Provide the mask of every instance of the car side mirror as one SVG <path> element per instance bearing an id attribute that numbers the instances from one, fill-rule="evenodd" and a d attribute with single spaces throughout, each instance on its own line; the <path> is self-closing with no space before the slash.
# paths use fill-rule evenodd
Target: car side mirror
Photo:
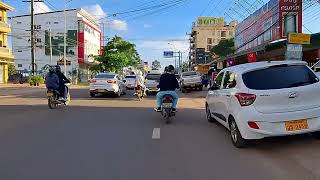
<path id="1" fill-rule="evenodd" d="M 214 82 L 210 88 L 208 89 L 211 90 L 216 90 L 220 89 L 220 86 L 216 83 Z"/>

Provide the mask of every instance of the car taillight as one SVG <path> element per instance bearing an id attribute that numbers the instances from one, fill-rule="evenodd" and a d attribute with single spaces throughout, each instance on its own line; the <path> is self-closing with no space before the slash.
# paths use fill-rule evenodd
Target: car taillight
<path id="1" fill-rule="evenodd" d="M 96 83 L 96 80 L 92 79 L 93 80 L 89 80 L 89 83 Z"/>
<path id="2" fill-rule="evenodd" d="M 248 124 L 249 127 L 253 129 L 260 129 L 256 122 L 249 121 Z"/>
<path id="3" fill-rule="evenodd" d="M 249 106 L 253 104 L 256 99 L 256 95 L 252 94 L 244 93 L 236 93 L 235 95 L 239 102 L 241 106 Z"/>
<path id="4" fill-rule="evenodd" d="M 116 80 L 107 80 L 107 83 L 116 84 Z"/>

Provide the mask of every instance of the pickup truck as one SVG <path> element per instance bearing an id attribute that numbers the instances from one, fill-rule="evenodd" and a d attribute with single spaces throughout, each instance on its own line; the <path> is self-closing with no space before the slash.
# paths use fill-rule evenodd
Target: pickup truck
<path id="1" fill-rule="evenodd" d="M 203 87 L 202 80 L 201 76 L 196 73 L 198 72 L 192 71 L 188 71 L 190 72 L 185 72 L 181 73 L 179 82 L 180 84 L 180 88 L 182 92 L 186 92 L 187 89 L 197 89 L 201 91 L 202 91 Z"/>

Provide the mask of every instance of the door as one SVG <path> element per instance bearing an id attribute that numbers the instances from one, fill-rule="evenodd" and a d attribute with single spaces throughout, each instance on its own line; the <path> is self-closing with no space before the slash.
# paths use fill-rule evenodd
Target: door
<path id="1" fill-rule="evenodd" d="M 4 81 L 3 82 L 4 78 L 4 65 L 0 64 L 0 83 L 3 83 Z"/>
<path id="2" fill-rule="evenodd" d="M 231 101 L 232 94 L 234 94 L 233 91 L 235 91 L 236 84 L 236 77 L 235 73 L 231 72 L 232 71 L 227 71 L 224 76 L 223 81 L 222 87 L 220 91 L 220 95 L 218 100 L 219 104 L 219 112 L 224 124 L 228 127 L 227 120 L 229 116 L 229 109 Z"/>
<path id="3" fill-rule="evenodd" d="M 219 92 L 221 88 L 222 80 L 223 80 L 224 72 L 220 72 L 222 73 L 219 73 L 214 81 L 214 82 L 218 87 L 217 89 L 213 90 L 209 90 L 208 95 L 208 104 L 210 111 L 212 115 L 213 116 L 218 117 L 217 113 L 218 109 L 217 111 L 218 106 L 217 104 L 219 96 Z"/>

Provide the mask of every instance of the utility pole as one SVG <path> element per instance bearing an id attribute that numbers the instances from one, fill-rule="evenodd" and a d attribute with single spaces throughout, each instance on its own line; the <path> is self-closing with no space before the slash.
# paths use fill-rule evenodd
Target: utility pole
<path id="1" fill-rule="evenodd" d="M 66 56 L 67 51 L 66 53 L 67 49 L 66 51 L 67 45 L 67 40 L 66 42 L 67 34 L 67 29 L 66 25 L 67 25 L 66 19 L 67 21 L 66 16 L 66 12 L 67 0 L 65 0 L 64 15 L 64 75 L 67 76 L 67 62 L 66 58 L 67 54 Z"/>
<path id="2" fill-rule="evenodd" d="M 52 56 L 53 56 L 52 53 L 53 55 L 52 48 L 52 33 L 50 28 L 49 31 L 49 38 L 50 52 L 50 65 L 53 65 L 53 63 Z"/>
<path id="3" fill-rule="evenodd" d="M 32 71 L 32 75 L 35 75 L 35 68 L 36 70 L 35 65 L 35 44 L 34 40 L 35 42 L 34 33 L 34 0 L 31 0 L 31 59 L 32 63 L 31 61 Z"/>

